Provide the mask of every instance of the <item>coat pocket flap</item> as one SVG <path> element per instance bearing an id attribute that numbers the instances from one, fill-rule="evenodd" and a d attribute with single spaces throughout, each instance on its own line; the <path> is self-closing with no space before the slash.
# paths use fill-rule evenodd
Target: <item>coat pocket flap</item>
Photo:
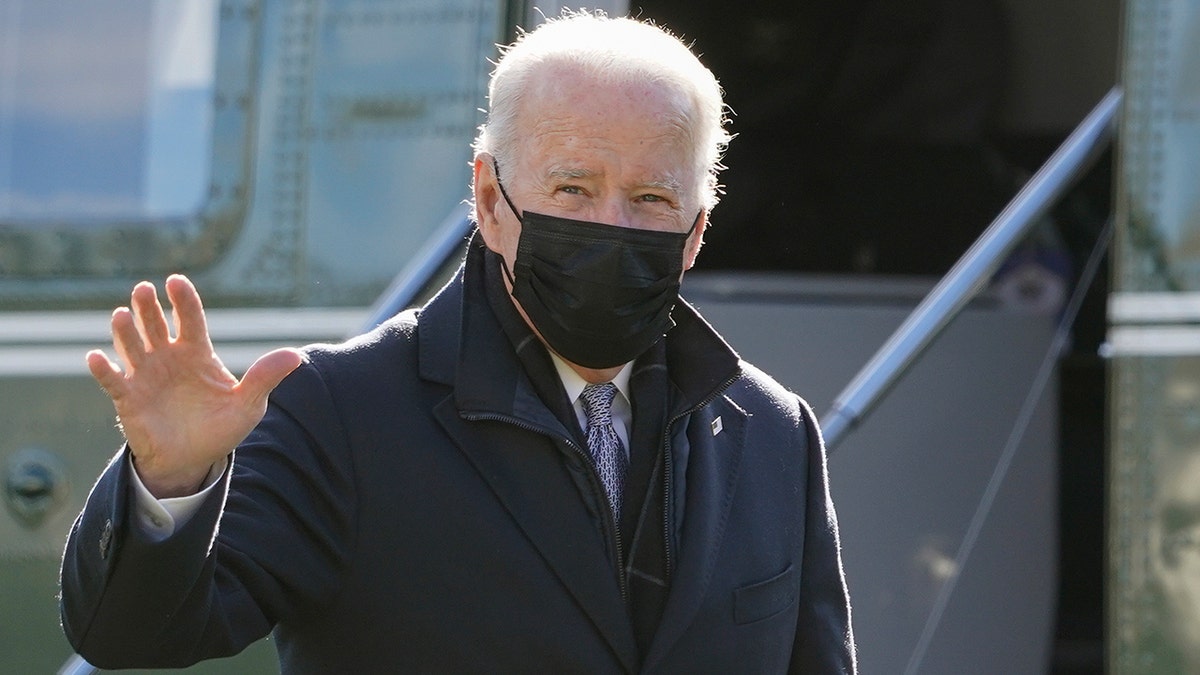
<path id="1" fill-rule="evenodd" d="M 788 608 L 797 600 L 798 586 L 793 578 L 796 574 L 793 565 L 789 565 L 783 572 L 772 578 L 736 589 L 734 599 L 734 616 L 736 624 L 744 624 L 767 618 Z"/>

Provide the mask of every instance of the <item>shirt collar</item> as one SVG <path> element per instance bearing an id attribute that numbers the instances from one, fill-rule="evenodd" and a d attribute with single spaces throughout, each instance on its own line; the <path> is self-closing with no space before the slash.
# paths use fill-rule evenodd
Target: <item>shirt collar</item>
<path id="1" fill-rule="evenodd" d="M 551 350 L 546 350 L 550 355 L 569 400 L 573 404 L 579 397 L 588 383 L 563 359 Z M 630 390 L 630 379 L 633 361 L 625 363 L 612 381 L 624 398 L 631 401 Z"/>

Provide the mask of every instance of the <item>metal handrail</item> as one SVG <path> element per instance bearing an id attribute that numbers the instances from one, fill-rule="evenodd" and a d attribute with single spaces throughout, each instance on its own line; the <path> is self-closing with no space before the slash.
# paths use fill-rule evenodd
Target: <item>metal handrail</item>
<path id="1" fill-rule="evenodd" d="M 77 654 L 72 654 L 60 668 L 57 672 L 57 675 L 92 675 L 98 672 L 98 668 L 90 664 L 81 656 Z"/>
<path id="2" fill-rule="evenodd" d="M 866 416 L 966 303 L 975 296 L 1012 250 L 1059 198 L 1092 163 L 1114 134 L 1122 93 L 1119 87 L 1113 87 L 1001 212 L 984 232 L 921 302 L 835 399 L 821 423 L 826 446 L 831 451 L 843 440 L 846 434 Z"/>
<path id="3" fill-rule="evenodd" d="M 415 253 L 406 265 L 372 306 L 362 327 L 363 331 L 371 330 L 398 312 L 414 304 L 419 295 L 450 256 L 464 248 L 465 240 L 473 228 L 470 206 L 464 202 L 454 209 L 435 230 L 420 250 Z"/>

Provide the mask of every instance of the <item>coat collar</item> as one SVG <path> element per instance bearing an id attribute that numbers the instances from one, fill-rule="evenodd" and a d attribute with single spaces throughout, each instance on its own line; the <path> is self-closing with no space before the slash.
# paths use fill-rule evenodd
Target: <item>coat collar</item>
<path id="1" fill-rule="evenodd" d="M 482 240 L 477 234 L 469 241 L 466 259 L 458 273 L 420 312 L 420 370 L 423 378 L 455 387 L 459 405 L 513 413 L 519 397 L 514 392 L 522 380 L 529 381 L 522 368 L 522 363 L 540 358 L 552 373 L 553 366 L 545 349 L 520 318 L 514 307 L 508 306 L 511 316 L 498 318 L 487 300 L 489 279 Z M 680 298 L 672 312 L 676 325 L 665 337 L 665 358 L 669 376 L 680 397 L 680 408 L 688 409 L 712 398 L 740 372 L 740 357 L 688 302 Z"/>

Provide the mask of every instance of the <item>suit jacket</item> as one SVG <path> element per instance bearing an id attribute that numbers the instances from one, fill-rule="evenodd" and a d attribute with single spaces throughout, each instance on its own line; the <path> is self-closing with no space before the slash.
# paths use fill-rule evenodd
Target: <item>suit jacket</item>
<path id="1" fill-rule="evenodd" d="M 130 520 L 131 494 L 123 450 L 100 477 L 69 536 L 61 573 L 63 629 L 78 652 L 98 667 L 175 666 L 233 653 L 273 630 L 284 672 L 292 672 L 831 673 L 854 672 L 854 647 L 821 439 L 813 415 L 801 400 L 735 355 L 686 303 L 679 302 L 666 343 L 666 362 L 675 396 L 684 404 L 662 436 L 673 460 L 668 504 L 677 541 L 671 584 L 657 631 L 644 654 L 638 649 L 604 518 L 606 501 L 572 434 L 537 395 L 485 300 L 474 249 L 459 276 L 427 304 L 343 345 L 308 347 L 305 363 L 273 392 L 265 419 L 233 453 L 230 468 L 199 512 L 162 543 L 149 541 Z"/>

